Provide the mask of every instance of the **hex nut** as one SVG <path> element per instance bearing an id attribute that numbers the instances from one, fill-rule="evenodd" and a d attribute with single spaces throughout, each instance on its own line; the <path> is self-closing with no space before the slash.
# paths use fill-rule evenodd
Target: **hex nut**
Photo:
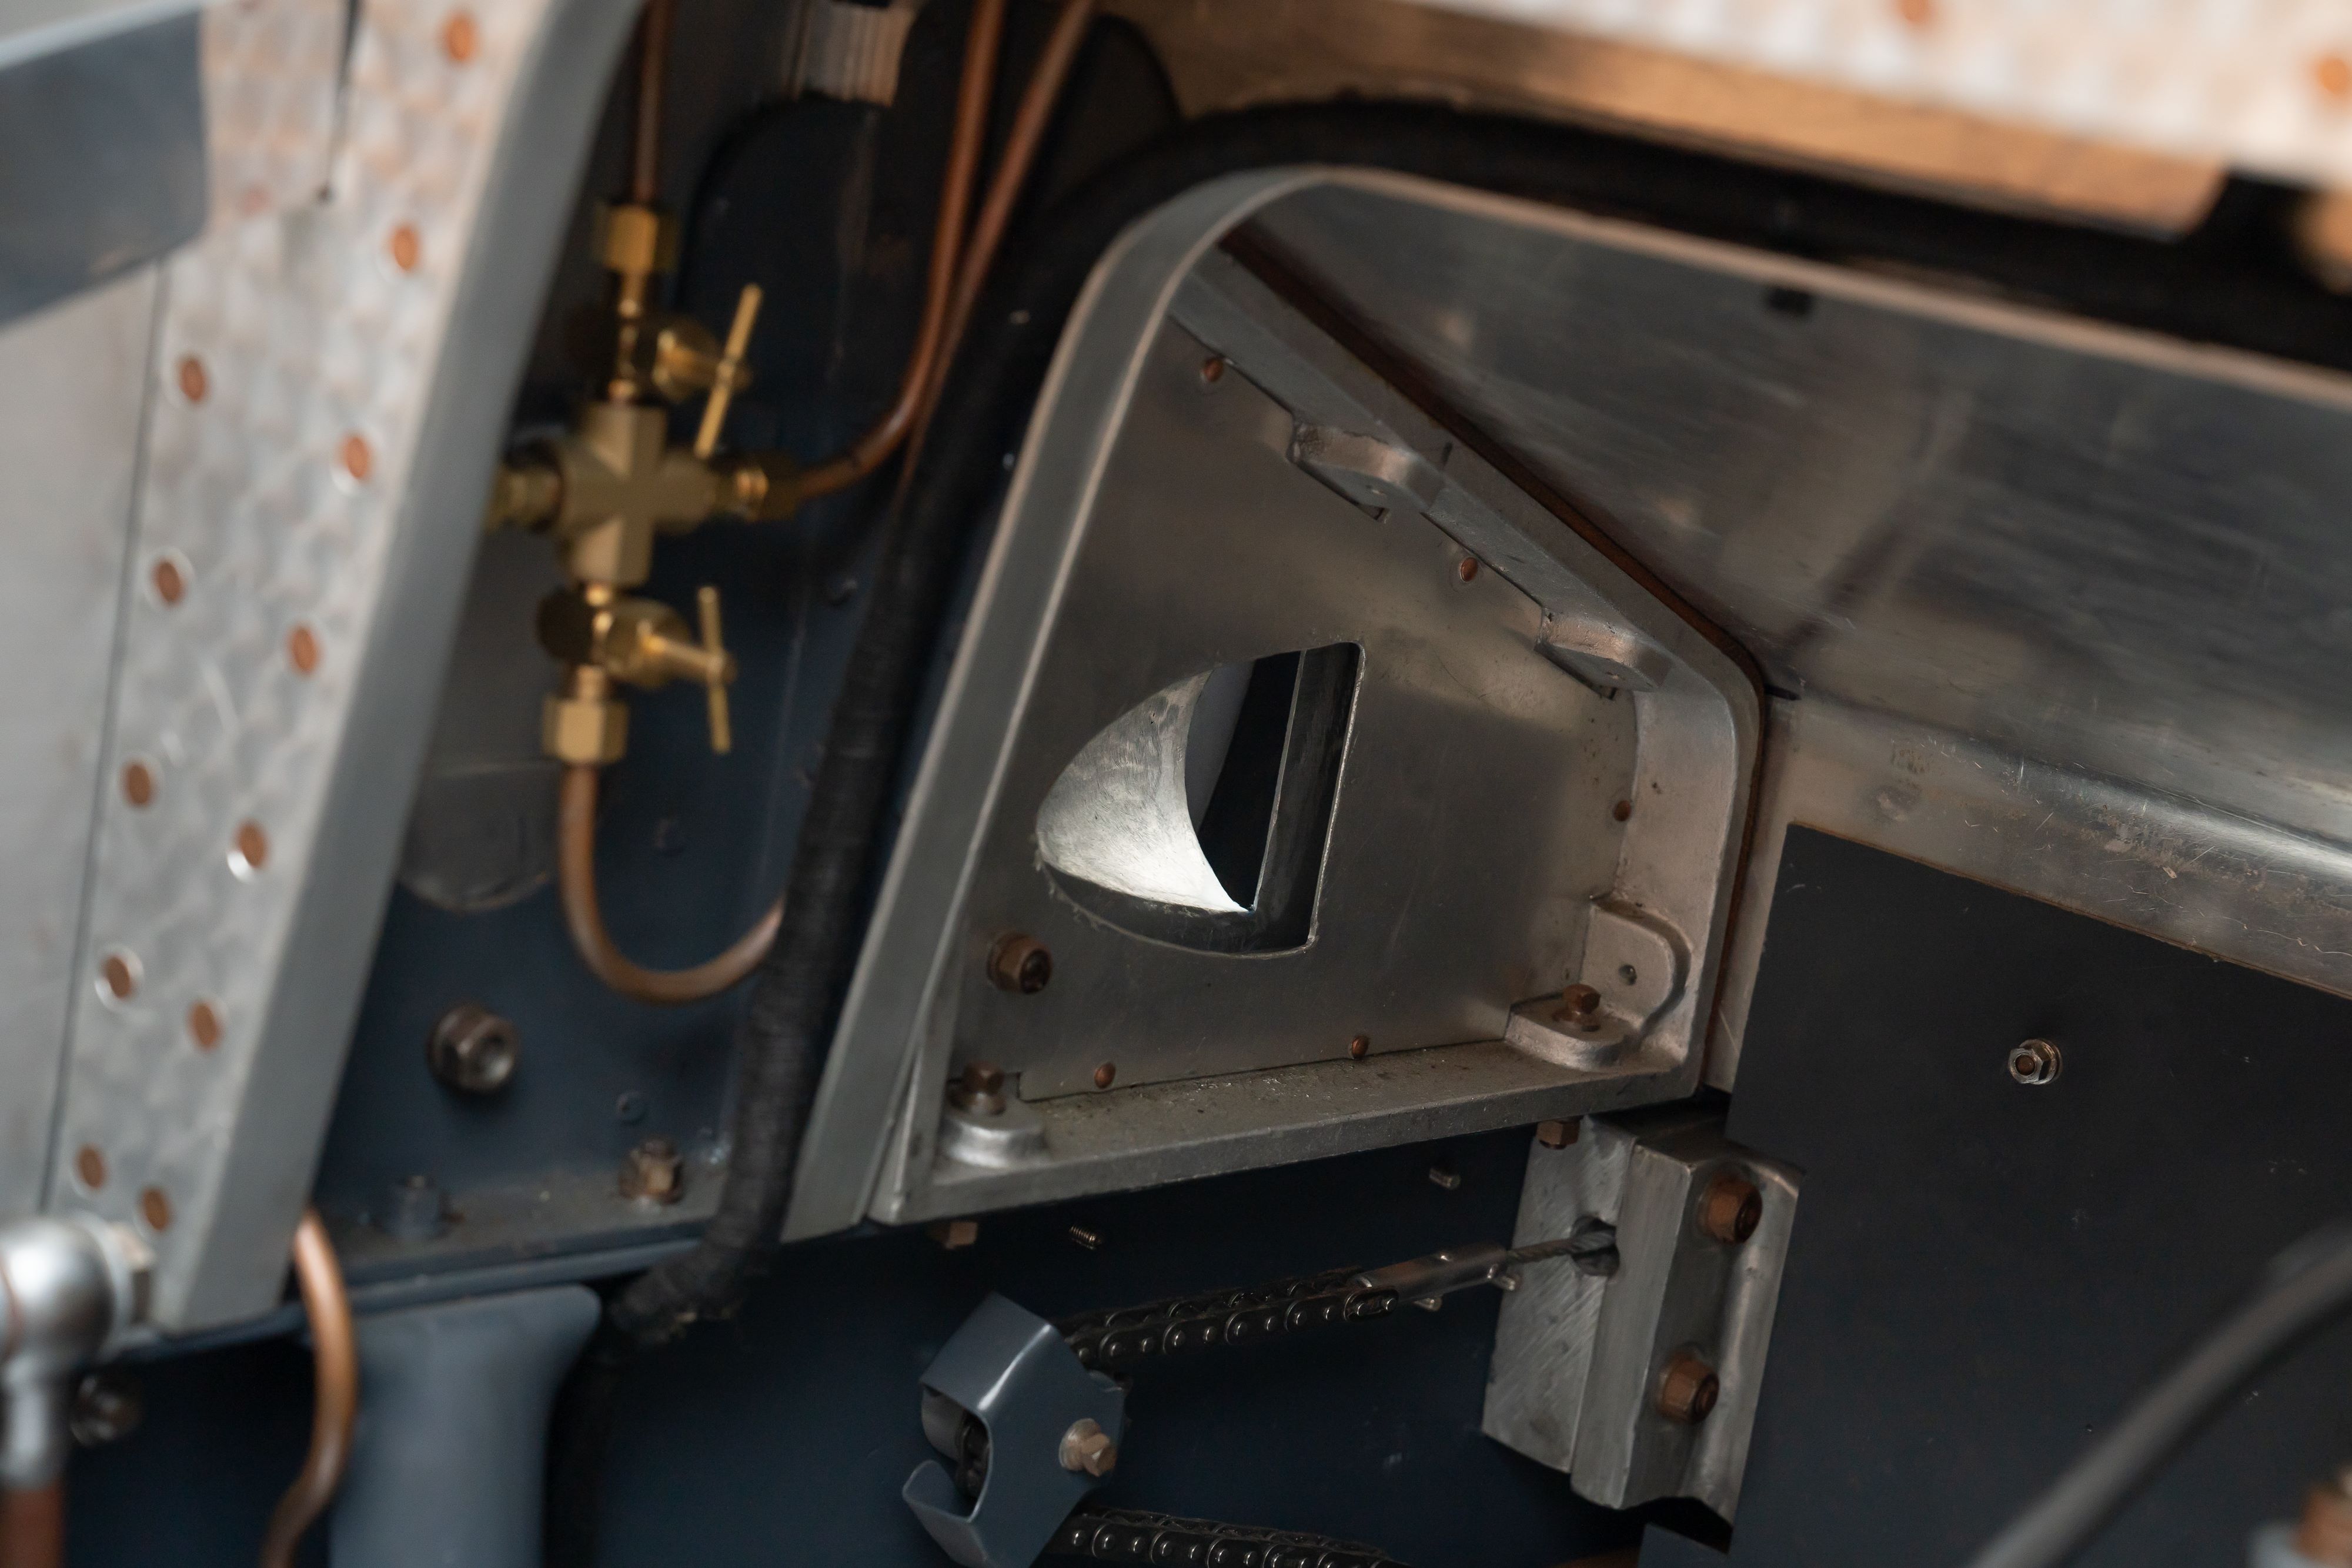
<path id="1" fill-rule="evenodd" d="M 1561 993 L 1561 1002 L 1556 1015 L 1558 1020 L 1588 1032 L 1598 1030 L 1602 1021 L 1601 992 L 1589 984 L 1580 982 L 1567 986 Z"/>
<path id="2" fill-rule="evenodd" d="M 1065 1469 L 1098 1479 L 1108 1476 L 1115 1469 L 1118 1458 L 1118 1445 L 1095 1420 L 1086 1418 L 1074 1423 L 1063 1436 L 1059 1448 L 1059 1460 Z"/>
<path id="3" fill-rule="evenodd" d="M 1730 1171 L 1720 1172 L 1707 1184 L 1699 1199 L 1696 1218 L 1700 1232 L 1726 1245 L 1742 1245 L 1755 1233 L 1762 1216 L 1762 1197 L 1755 1184 Z"/>
<path id="4" fill-rule="evenodd" d="M 627 734 L 627 710 L 621 703 L 608 699 L 586 699 L 551 695 L 545 701 L 542 712 L 542 744 L 547 754 L 568 764 L 603 766 L 619 760 L 625 751 Z"/>
<path id="5" fill-rule="evenodd" d="M 2063 1069 L 2063 1053 L 2055 1044 L 2046 1040 L 2030 1039 L 2013 1048 L 2008 1055 L 2008 1070 L 2012 1079 L 2021 1086 L 2044 1086 L 2055 1081 Z"/>
<path id="6" fill-rule="evenodd" d="M 643 1203 L 667 1205 L 679 1201 L 684 1195 L 684 1163 L 675 1145 L 666 1137 L 654 1137 L 644 1140 L 631 1149 L 622 1164 L 618 1185 L 622 1197 Z"/>
<path id="7" fill-rule="evenodd" d="M 678 225 L 675 218 L 650 206 L 635 204 L 614 204 L 599 209 L 597 247 L 603 264 L 614 272 L 645 274 L 667 271 L 674 266 L 678 248 Z"/>
<path id="8" fill-rule="evenodd" d="M 511 1021 L 470 1000 L 452 1008 L 436 1021 L 426 1041 L 426 1061 L 433 1077 L 448 1088 L 467 1094 L 486 1095 L 497 1092 L 511 1079 L 519 1061 L 519 1034 Z"/>
<path id="9" fill-rule="evenodd" d="M 1001 1115 L 1006 1107 L 1003 1093 L 1005 1076 L 1002 1069 L 993 1063 L 976 1061 L 966 1065 L 949 1092 L 950 1102 L 960 1108 L 980 1115 Z"/>
<path id="10" fill-rule="evenodd" d="M 1005 933 L 992 943 L 988 958 L 988 977 L 1000 990 L 1031 996 L 1045 989 L 1051 979 L 1053 969 L 1051 952 L 1037 939 L 1021 933 Z"/>
<path id="11" fill-rule="evenodd" d="M 1719 1394 L 1719 1382 L 1715 1371 L 1695 1354 L 1681 1350 L 1669 1359 L 1661 1375 L 1655 1403 L 1657 1412 L 1670 1421 L 1693 1426 L 1705 1420 L 1716 1406 Z"/>
<path id="12" fill-rule="evenodd" d="M 1580 1132 L 1580 1122 L 1576 1120 L 1547 1120 L 1538 1124 L 1535 1132 L 1536 1141 L 1543 1146 L 1551 1149 L 1562 1149 L 1577 1143 Z"/>

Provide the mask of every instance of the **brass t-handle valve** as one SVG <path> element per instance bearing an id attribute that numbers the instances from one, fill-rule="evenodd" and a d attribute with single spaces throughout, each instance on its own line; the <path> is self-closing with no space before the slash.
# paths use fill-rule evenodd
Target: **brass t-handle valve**
<path id="1" fill-rule="evenodd" d="M 731 398 L 739 384 L 744 381 L 743 363 L 753 326 L 763 295 L 758 284 L 748 284 L 742 288 L 721 356 L 714 368 L 711 386 L 692 450 L 697 457 L 707 460 L 713 455 Z M 715 626 L 715 610 L 706 616 L 706 627 Z"/>
<path id="2" fill-rule="evenodd" d="M 541 643 L 552 655 L 573 666 L 574 675 L 562 697 L 551 698 L 547 732 L 549 751 L 562 760 L 600 764 L 616 760 L 625 741 L 625 716 L 608 686 L 612 680 L 650 689 L 677 679 L 700 684 L 706 689 L 712 748 L 722 755 L 731 749 L 731 729 L 725 687 L 736 675 L 736 662 L 721 643 L 719 592 L 708 585 L 698 591 L 701 639 L 696 642 L 682 616 L 668 606 L 651 600 L 616 597 L 593 587 L 551 594 L 542 604 L 538 620 Z"/>

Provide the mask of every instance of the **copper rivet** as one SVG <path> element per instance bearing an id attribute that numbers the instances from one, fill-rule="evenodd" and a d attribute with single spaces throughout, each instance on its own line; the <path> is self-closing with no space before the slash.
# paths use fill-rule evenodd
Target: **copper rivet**
<path id="1" fill-rule="evenodd" d="M 152 582 L 159 600 L 167 606 L 177 604 L 184 595 L 186 586 L 184 573 L 175 561 L 167 558 L 157 560 L 152 570 Z"/>
<path id="2" fill-rule="evenodd" d="M 1628 800 L 1621 800 L 1612 807 L 1612 815 L 1613 820 L 1622 823 L 1629 820 L 1633 810 L 1632 803 Z"/>
<path id="3" fill-rule="evenodd" d="M 240 193 L 239 204 L 242 214 L 247 216 L 258 216 L 268 212 L 272 204 L 270 193 L 267 188 L 259 184 L 250 184 Z"/>
<path id="4" fill-rule="evenodd" d="M 1226 368 L 1224 358 L 1213 356 L 1203 361 L 1201 371 L 1202 378 L 1204 382 L 1213 384 L 1221 379 Z"/>
<path id="5" fill-rule="evenodd" d="M 158 1232 L 168 1229 L 173 1220 L 173 1208 L 167 1195 L 159 1187 L 148 1186 L 142 1191 L 139 1206 L 142 1216 L 150 1228 Z"/>
<path id="6" fill-rule="evenodd" d="M 194 1042 L 200 1050 L 210 1051 L 218 1046 L 223 1031 L 219 1014 L 214 1004 L 200 999 L 191 1007 L 187 1016 L 187 1030 Z"/>
<path id="7" fill-rule="evenodd" d="M 1475 557 L 1465 556 L 1458 563 L 1457 571 L 1460 580 L 1465 583 L 1475 580 L 1479 570 L 1479 563 Z"/>
<path id="8" fill-rule="evenodd" d="M 78 1151 L 75 1161 L 76 1173 L 84 1186 L 95 1190 L 103 1187 L 107 1177 L 107 1166 L 104 1156 L 95 1146 L 85 1145 Z"/>
<path id="9" fill-rule="evenodd" d="M 1097 1067 L 1093 1075 L 1093 1081 L 1097 1089 L 1108 1089 L 1113 1083 L 1116 1073 L 1115 1063 L 1106 1062 Z"/>
<path id="10" fill-rule="evenodd" d="M 362 482 L 368 478 L 373 467 L 373 454 L 367 441 L 357 433 L 345 436 L 340 449 L 340 460 L 344 470 L 353 480 Z"/>
<path id="11" fill-rule="evenodd" d="M 234 841 L 236 853 L 241 862 L 243 869 L 257 872 L 266 865 L 269 848 L 267 832 L 257 823 L 248 820 L 237 828 Z"/>
<path id="12" fill-rule="evenodd" d="M 2313 64 L 2314 77 L 2320 90 L 2330 98 L 2342 99 L 2352 94 L 2352 63 L 2340 54 L 2329 54 L 2319 58 Z"/>
<path id="13" fill-rule="evenodd" d="M 101 965 L 101 977 L 108 992 L 118 1000 L 128 1000 L 137 991 L 138 978 L 136 971 L 128 956 L 119 952 L 106 955 Z"/>
<path id="14" fill-rule="evenodd" d="M 1368 1035 L 1357 1034 L 1349 1040 L 1348 1050 L 1351 1059 L 1361 1060 L 1368 1054 L 1370 1041 Z"/>
<path id="15" fill-rule="evenodd" d="M 394 228 L 389 239 L 389 252 L 395 267 L 404 272 L 414 272 L 421 258 L 421 241 L 417 229 L 412 225 L 404 223 Z"/>
<path id="16" fill-rule="evenodd" d="M 461 9 L 450 14 L 442 29 L 441 39 L 445 53 L 453 62 L 463 63 L 472 58 L 478 47 L 478 28 L 470 12 Z"/>
<path id="17" fill-rule="evenodd" d="M 202 402 L 208 392 L 208 376 L 203 361 L 192 354 L 181 357 L 176 369 L 177 384 L 184 397 L 191 403 Z"/>
<path id="18" fill-rule="evenodd" d="M 307 676 L 314 672 L 319 663 L 320 652 L 317 636 L 307 624 L 299 624 L 288 634 L 287 648 L 289 660 L 297 673 Z"/>
<path id="19" fill-rule="evenodd" d="M 156 785 L 152 770 L 143 762 L 132 761 L 126 766 L 122 774 L 122 789 L 125 799 L 133 808 L 143 808 L 152 801 Z"/>
<path id="20" fill-rule="evenodd" d="M 1934 0 L 1898 0 L 1895 8 L 1901 19 L 1913 27 L 1923 28 L 1932 26 L 1936 18 Z"/>

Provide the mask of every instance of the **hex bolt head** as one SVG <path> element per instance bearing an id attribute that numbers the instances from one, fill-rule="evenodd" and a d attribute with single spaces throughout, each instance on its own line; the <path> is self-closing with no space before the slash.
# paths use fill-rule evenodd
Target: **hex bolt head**
<path id="1" fill-rule="evenodd" d="M 618 1186 L 622 1197 L 640 1202 L 661 1205 L 674 1204 L 684 1197 L 684 1163 L 675 1145 L 668 1138 L 656 1136 L 640 1142 L 625 1155 L 619 1176 Z"/>
<path id="2" fill-rule="evenodd" d="M 1000 1067 L 988 1061 L 974 1061 L 966 1065 L 950 1092 L 950 1100 L 959 1107 L 981 1115 L 1000 1115 L 1006 1106 L 1003 1093 L 1006 1077 Z"/>
<path id="3" fill-rule="evenodd" d="M 1014 994 L 1034 995 L 1045 989 L 1052 977 L 1053 966 L 1050 951 L 1037 939 L 1021 933 L 1007 933 L 998 937 L 991 947 L 987 967 L 990 981 L 999 988 Z"/>
<path id="4" fill-rule="evenodd" d="M 1074 1423 L 1063 1436 L 1059 1448 L 1059 1461 L 1065 1469 L 1098 1479 L 1110 1475 L 1116 1467 L 1118 1453 L 1117 1444 L 1096 1421 L 1087 1418 Z"/>
<path id="5" fill-rule="evenodd" d="M 1715 1407 L 1719 1395 L 1719 1382 L 1715 1371 L 1695 1354 L 1681 1350 L 1669 1359 L 1660 1377 L 1655 1404 L 1658 1413 L 1670 1421 L 1693 1426 L 1704 1421 Z"/>
<path id="6" fill-rule="evenodd" d="M 1728 1246 L 1745 1243 L 1756 1231 L 1763 1212 L 1760 1190 L 1749 1180 L 1727 1170 L 1717 1175 L 1704 1189 L 1696 1209 L 1696 1223 L 1702 1233 Z"/>
<path id="7" fill-rule="evenodd" d="M 2046 1040 L 2030 1039 L 2012 1048 L 2008 1056 L 2008 1070 L 2012 1079 L 2022 1086 L 2044 1086 L 2055 1081 L 2063 1069 L 2063 1054 L 2055 1044 Z"/>
<path id="8" fill-rule="evenodd" d="M 1536 1141 L 1545 1147 L 1557 1150 L 1570 1146 L 1578 1141 L 1580 1124 L 1575 1120 L 1547 1120 L 1537 1124 L 1535 1134 Z"/>
<path id="9" fill-rule="evenodd" d="M 1602 1022 L 1601 993 L 1592 986 L 1580 982 L 1567 986 L 1561 994 L 1561 1004 L 1556 1014 L 1557 1020 L 1586 1031 L 1596 1031 Z"/>
<path id="10" fill-rule="evenodd" d="M 436 1021 L 426 1041 L 425 1055 L 429 1071 L 443 1085 L 465 1094 L 489 1095 L 502 1089 L 513 1075 L 519 1060 L 519 1032 L 511 1021 L 470 1000 L 452 1008 Z"/>

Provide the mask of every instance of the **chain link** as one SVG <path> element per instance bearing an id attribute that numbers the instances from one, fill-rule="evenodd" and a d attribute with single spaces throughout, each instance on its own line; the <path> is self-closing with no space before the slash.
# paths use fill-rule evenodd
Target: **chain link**
<path id="1" fill-rule="evenodd" d="M 1083 1313 L 1055 1323 L 1084 1366 L 1118 1374 L 1151 1361 L 1222 1345 L 1244 1344 L 1283 1334 L 1387 1316 L 1397 1303 L 1397 1291 L 1354 1284 L 1359 1270 L 1338 1270 L 1244 1290 L 1224 1290 L 1118 1310 Z"/>
<path id="2" fill-rule="evenodd" d="M 1404 1568 L 1378 1549 L 1367 1545 L 1307 1533 L 1242 1526 L 1137 1511 L 1083 1508 L 1072 1515 L 1056 1532 L 1045 1555 L 1110 1563 L 1170 1565 L 1173 1568 Z"/>

